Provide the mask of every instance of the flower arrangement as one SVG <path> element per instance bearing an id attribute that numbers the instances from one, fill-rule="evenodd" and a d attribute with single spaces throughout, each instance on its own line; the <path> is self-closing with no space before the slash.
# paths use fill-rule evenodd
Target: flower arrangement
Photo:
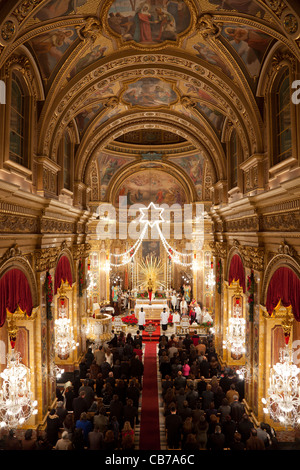
<path id="1" fill-rule="evenodd" d="M 122 317 L 123 324 L 124 323 L 128 325 L 128 326 L 131 325 L 136 325 L 138 323 L 138 319 L 136 318 L 134 314 L 130 315 L 128 315 L 124 317 Z"/>
<path id="2" fill-rule="evenodd" d="M 164 293 L 157 293 L 156 296 L 158 298 L 166 298 L 166 294 Z"/>
<path id="3" fill-rule="evenodd" d="M 80 259 L 78 267 L 78 275 L 79 293 L 79 297 L 82 297 L 83 295 L 83 286 L 84 278 L 83 267 L 83 263 L 81 259 Z"/>
<path id="4" fill-rule="evenodd" d="M 46 309 L 47 319 L 52 320 L 52 309 L 51 305 L 53 300 L 53 284 L 52 277 L 49 271 L 47 271 L 46 274 L 45 284 L 44 284 L 46 296 Z"/>
<path id="5" fill-rule="evenodd" d="M 148 292 L 143 292 L 141 293 L 137 293 L 137 298 L 148 298 Z"/>
<path id="6" fill-rule="evenodd" d="M 209 321 L 204 323 L 203 323 L 199 326 L 207 328 L 212 328 L 213 326 L 213 322 Z"/>

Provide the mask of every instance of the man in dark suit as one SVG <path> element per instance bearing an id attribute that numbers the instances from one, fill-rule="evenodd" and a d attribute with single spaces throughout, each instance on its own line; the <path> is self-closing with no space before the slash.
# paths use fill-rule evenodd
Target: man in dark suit
<path id="1" fill-rule="evenodd" d="M 215 432 L 212 434 L 210 434 L 208 440 L 207 445 L 207 449 L 213 451 L 220 451 L 224 450 L 225 441 L 225 437 L 221 430 L 221 428 L 218 424 L 215 428 Z"/>
<path id="2" fill-rule="evenodd" d="M 172 412 L 170 414 L 166 416 L 165 421 L 165 425 L 167 432 L 167 443 L 169 448 L 172 449 L 178 449 L 180 444 L 181 439 L 182 421 L 181 417 L 176 413 L 176 408 L 172 407 L 170 411 Z"/>
<path id="3" fill-rule="evenodd" d="M 130 376 L 132 377 L 136 377 L 141 383 L 141 378 L 144 372 L 144 366 L 142 362 L 137 355 L 135 357 L 131 359 L 130 364 Z"/>
<path id="4" fill-rule="evenodd" d="M 81 413 L 86 412 L 88 411 L 89 407 L 87 402 L 85 398 L 85 392 L 83 391 L 81 391 L 78 397 L 73 399 L 73 405 L 74 421 L 76 424 L 76 421 L 80 419 Z"/>
<path id="5" fill-rule="evenodd" d="M 184 387 L 185 390 L 186 384 L 186 377 L 183 376 L 181 371 L 179 371 L 177 372 L 177 376 L 174 380 L 174 384 L 175 388 L 177 391 Z"/>
<path id="6" fill-rule="evenodd" d="M 118 395 L 114 393 L 113 398 L 112 400 L 111 400 L 109 409 L 111 418 L 112 417 L 115 416 L 120 424 L 121 425 L 122 425 L 123 409 L 123 404 Z"/>
<path id="7" fill-rule="evenodd" d="M 233 400 L 233 401 L 230 406 L 231 408 L 230 416 L 234 422 L 239 423 L 243 417 L 244 413 L 245 415 L 245 410 L 244 406 L 239 400 L 237 395 L 234 395 Z"/>
<path id="8" fill-rule="evenodd" d="M 126 404 L 123 409 L 123 422 L 128 421 L 130 422 L 132 428 L 134 428 L 135 424 L 139 424 L 138 413 L 138 409 L 134 406 L 133 405 L 133 401 L 130 399 L 128 399 Z"/>

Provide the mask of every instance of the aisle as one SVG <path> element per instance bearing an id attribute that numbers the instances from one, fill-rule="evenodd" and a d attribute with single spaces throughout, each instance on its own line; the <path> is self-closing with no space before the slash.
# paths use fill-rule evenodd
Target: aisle
<path id="1" fill-rule="evenodd" d="M 157 346 L 160 333 L 160 327 L 158 323 L 156 330 L 152 336 L 151 341 L 147 333 L 143 331 L 143 342 L 145 346 L 144 353 L 144 371 L 143 382 L 142 399 L 140 425 L 140 429 L 139 450 L 160 450 L 160 435 L 159 412 L 158 387 L 157 380 Z"/>

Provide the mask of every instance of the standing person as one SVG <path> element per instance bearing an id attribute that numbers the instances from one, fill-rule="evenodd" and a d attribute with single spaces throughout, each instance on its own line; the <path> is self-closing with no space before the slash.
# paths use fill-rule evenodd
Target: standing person
<path id="1" fill-rule="evenodd" d="M 165 419 L 165 424 L 167 432 L 167 443 L 169 448 L 172 449 L 178 449 L 180 444 L 181 438 L 182 424 L 182 420 L 180 416 L 176 413 L 176 409 L 174 405 L 173 407 L 171 407 L 170 413 Z"/>
<path id="2" fill-rule="evenodd" d="M 182 297 L 182 299 L 180 303 L 180 312 L 181 316 L 186 314 L 188 309 L 187 303 L 184 297 Z"/>
<path id="3" fill-rule="evenodd" d="M 173 291 L 171 298 L 171 303 L 173 312 L 175 312 L 177 307 L 177 298 L 176 291 Z"/>
<path id="4" fill-rule="evenodd" d="M 143 307 L 141 307 L 141 309 L 138 315 L 138 320 L 139 330 L 144 330 L 145 318 L 145 313 Z"/>
<path id="5" fill-rule="evenodd" d="M 58 439 L 54 448 L 56 450 L 73 450 L 73 446 L 72 442 L 69 438 L 69 435 L 67 431 L 64 431 L 62 434 L 61 439 Z"/>
<path id="6" fill-rule="evenodd" d="M 161 313 L 161 320 L 162 330 L 165 331 L 167 330 L 168 324 L 168 311 L 167 313 L 166 308 L 163 308 L 163 311 Z"/>
<path id="7" fill-rule="evenodd" d="M 54 447 L 58 439 L 58 436 L 59 430 L 61 426 L 60 419 L 56 413 L 55 409 L 52 409 L 49 414 L 46 421 L 46 433 L 47 439 L 51 444 Z"/>

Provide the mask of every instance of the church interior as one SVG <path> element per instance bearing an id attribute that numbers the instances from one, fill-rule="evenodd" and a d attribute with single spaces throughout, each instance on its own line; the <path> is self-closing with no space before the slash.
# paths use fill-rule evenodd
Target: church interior
<path id="1" fill-rule="evenodd" d="M 77 449 L 74 438 L 77 421 L 86 420 L 95 434 L 97 417 L 107 420 L 98 449 L 173 450 L 232 450 L 221 410 L 225 398 L 230 409 L 234 398 L 227 393 L 233 389 L 243 416 L 230 420 L 245 449 L 250 445 L 273 449 L 299 448 L 300 404 L 300 143 L 300 3 L 293 0 L 0 0 L 0 449 L 22 448 L 29 430 L 36 446 L 49 441 L 52 450 L 66 439 L 70 449 Z M 119 389 L 118 382 L 138 389 L 135 418 L 117 418 L 110 406 Z M 93 389 L 93 402 L 76 417 L 75 405 L 67 405 L 67 391 L 79 400 L 82 388 Z M 60 406 L 74 417 L 72 433 L 61 420 L 53 441 L 49 437 Z M 187 423 L 182 409 L 187 405 L 198 419 Z M 122 439 L 124 423 L 131 423 L 131 441 Z M 251 428 L 246 439 L 238 424 L 245 419 Z M 117 373 L 121 361 L 128 363 L 133 373 Z M 180 430 L 177 438 L 168 422 L 180 420 Z M 119 430 L 113 444 L 107 442 L 118 420 Z M 82 430 L 83 448 L 89 450 L 93 446 Z M 213 396 L 207 405 L 206 395 L 216 381 Z M 172 390 L 174 411 L 165 400 Z M 123 351 L 132 339 L 135 353 Z M 199 431 L 201 421 L 207 422 L 209 431 Z M 175 383 L 179 375 L 184 380 L 179 389 Z M 191 406 L 190 389 L 197 397 Z M 126 395 L 123 408 L 130 405 Z"/>

